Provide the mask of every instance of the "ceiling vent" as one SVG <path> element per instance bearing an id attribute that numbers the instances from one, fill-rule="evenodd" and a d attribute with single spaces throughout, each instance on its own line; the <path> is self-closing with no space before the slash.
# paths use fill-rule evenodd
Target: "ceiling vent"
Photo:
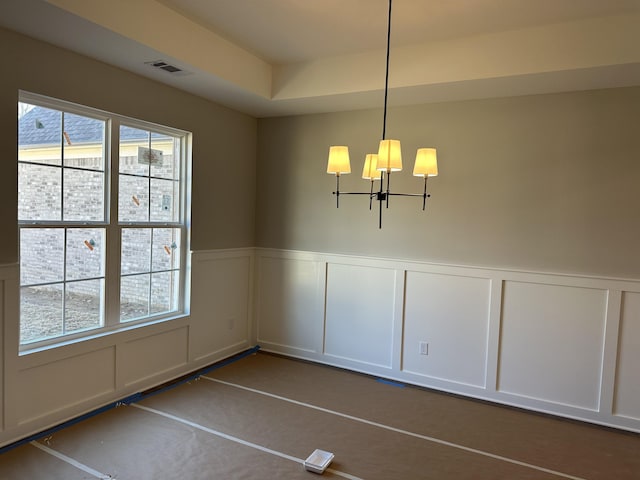
<path id="1" fill-rule="evenodd" d="M 186 71 L 180 68 L 170 64 L 162 60 L 153 61 L 145 62 L 145 64 L 155 68 L 159 69 L 177 76 L 189 75 L 191 72 Z"/>

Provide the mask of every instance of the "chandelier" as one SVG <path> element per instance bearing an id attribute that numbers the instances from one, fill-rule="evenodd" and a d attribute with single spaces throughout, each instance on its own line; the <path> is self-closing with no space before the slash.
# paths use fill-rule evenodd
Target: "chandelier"
<path id="1" fill-rule="evenodd" d="M 398 172 L 402 170 L 402 158 L 400 140 L 386 139 L 386 125 L 389 71 L 392 0 L 389 1 L 387 39 L 386 62 L 382 139 L 379 144 L 378 154 L 366 154 L 363 170 L 362 178 L 370 181 L 370 192 L 340 192 L 339 187 L 340 176 L 351 172 L 348 146 L 331 146 L 329 150 L 327 173 L 336 175 L 336 189 L 333 193 L 336 197 L 336 207 L 339 207 L 340 195 L 369 195 L 369 208 L 372 209 L 373 200 L 377 200 L 379 207 L 379 228 L 382 229 L 382 218 L 383 202 L 386 208 L 389 208 L 389 198 L 393 196 L 422 197 L 422 210 L 426 209 L 426 199 L 431 196 L 427 193 L 427 178 L 433 176 L 438 176 L 436 148 L 418 148 L 412 175 L 424 178 L 423 193 L 403 193 L 391 192 L 390 187 L 391 172 Z M 379 190 L 374 190 L 374 181 L 380 181 Z"/>

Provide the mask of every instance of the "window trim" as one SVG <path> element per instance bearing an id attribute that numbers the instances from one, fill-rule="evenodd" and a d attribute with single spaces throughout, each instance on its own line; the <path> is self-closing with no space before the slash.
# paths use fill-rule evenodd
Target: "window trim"
<path id="1" fill-rule="evenodd" d="M 105 121 L 104 144 L 104 214 L 103 221 L 56 221 L 18 220 L 18 230 L 25 228 L 86 228 L 105 228 L 104 301 L 103 326 L 34 341 L 22 344 L 18 338 L 19 355 L 22 355 L 79 342 L 86 341 L 119 332 L 156 324 L 188 316 L 190 312 L 191 232 L 192 144 L 192 134 L 187 131 L 121 115 L 30 92 L 19 90 L 18 103 L 25 103 Z M 180 141 L 179 200 L 178 220 L 170 222 L 118 222 L 120 131 L 121 125 L 173 137 Z M 135 228 L 180 228 L 180 252 L 179 283 L 175 310 L 132 320 L 120 321 L 121 245 L 122 229 Z M 64 169 L 64 155 L 59 168 Z M 65 278 L 61 284 L 68 283 Z M 19 314 L 18 323 L 22 322 Z M 19 239 L 18 248 L 22 245 Z"/>

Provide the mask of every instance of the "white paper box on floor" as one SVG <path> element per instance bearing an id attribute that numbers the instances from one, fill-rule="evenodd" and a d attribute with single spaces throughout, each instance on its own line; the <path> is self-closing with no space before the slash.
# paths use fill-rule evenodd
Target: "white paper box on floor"
<path id="1" fill-rule="evenodd" d="M 330 452 L 325 451 L 317 449 L 305 460 L 304 464 L 305 470 L 320 474 L 324 473 L 324 472 L 334 458 L 334 454 Z"/>

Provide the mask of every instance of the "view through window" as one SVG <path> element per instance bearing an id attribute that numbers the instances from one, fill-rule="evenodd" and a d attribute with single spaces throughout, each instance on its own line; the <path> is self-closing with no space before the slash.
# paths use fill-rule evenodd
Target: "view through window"
<path id="1" fill-rule="evenodd" d="M 185 268 L 187 245 L 188 180 L 187 133 L 23 92 L 18 107 L 18 217 L 20 236 L 20 345 L 53 342 L 62 337 L 89 335 L 126 324 L 173 317 L 185 311 Z"/>

